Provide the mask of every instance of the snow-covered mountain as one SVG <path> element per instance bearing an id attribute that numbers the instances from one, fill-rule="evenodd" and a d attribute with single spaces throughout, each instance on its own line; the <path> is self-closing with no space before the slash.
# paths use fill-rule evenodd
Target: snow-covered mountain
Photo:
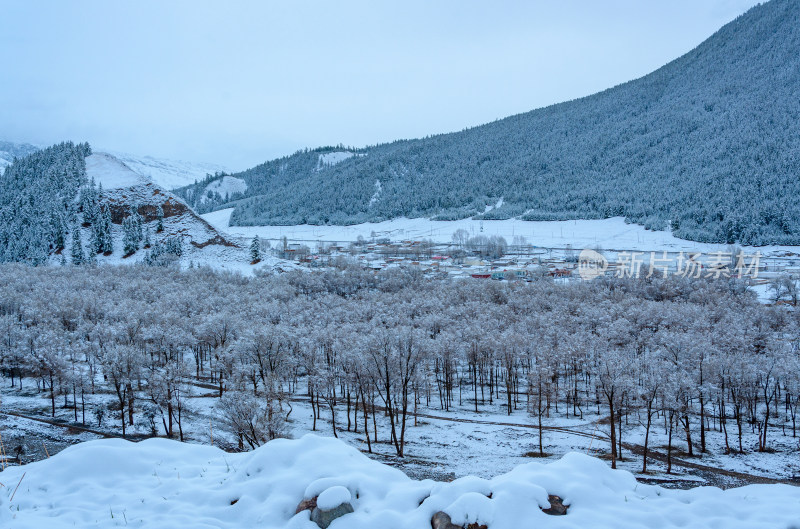
<path id="1" fill-rule="evenodd" d="M 160 186 L 169 190 L 188 185 L 204 180 L 207 176 L 226 172 L 226 168 L 220 165 L 208 163 L 172 160 L 112 151 L 107 151 L 121 161 L 132 170 L 138 174 L 147 177 Z"/>
<path id="2" fill-rule="evenodd" d="M 175 160 L 107 150 L 103 150 L 122 162 L 130 169 L 140 175 L 148 178 L 161 187 L 169 190 L 193 184 L 204 180 L 210 175 L 217 175 L 228 171 L 224 166 L 211 163 Z M 41 148 L 32 144 L 6 141 L 0 141 L 0 175 L 4 168 L 11 164 L 15 157 L 23 157 Z"/>
<path id="3" fill-rule="evenodd" d="M 205 203 L 201 212 L 234 207 L 230 223 L 236 226 L 326 224 L 348 225 L 407 217 L 455 220 L 467 218 L 547 221 L 620 217 L 651 229 L 670 229 L 677 237 L 701 242 L 800 245 L 800 156 L 800 1 L 773 0 L 757 6 L 725 26 L 693 50 L 648 75 L 588 97 L 532 111 L 462 131 L 368 147 L 358 150 L 330 147 L 304 151 L 231 175 L 247 182 L 247 192 L 226 202 Z M 194 188 L 178 192 L 193 204 L 209 182 L 202 182 Z"/>

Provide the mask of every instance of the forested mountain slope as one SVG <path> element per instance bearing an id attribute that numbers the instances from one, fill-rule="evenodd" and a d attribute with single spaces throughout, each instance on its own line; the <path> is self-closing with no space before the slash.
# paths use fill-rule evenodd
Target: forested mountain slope
<path id="1" fill-rule="evenodd" d="M 43 264 L 52 252 L 63 249 L 71 225 L 77 223 L 78 198 L 81 187 L 87 184 L 85 158 L 92 153 L 89 145 L 67 142 L 34 152 L 22 158 L 18 158 L 6 168 L 0 180 L 0 262 L 11 261 L 21 261 L 37 264 Z"/>
<path id="2" fill-rule="evenodd" d="M 14 161 L 0 178 L 0 262 L 25 262 L 36 265 L 54 260 L 77 265 L 101 261 L 116 262 L 138 255 L 127 262 L 145 261 L 150 264 L 168 264 L 183 256 L 186 249 L 195 260 L 205 248 L 213 246 L 244 251 L 226 239 L 177 197 L 131 169 L 115 157 L 104 153 L 93 154 L 89 145 L 68 142 L 37 151 Z"/>
<path id="3" fill-rule="evenodd" d="M 679 237 L 708 242 L 739 242 L 747 244 L 800 244 L 800 118 L 800 1 L 774 0 L 752 9 L 723 28 L 691 52 L 644 77 L 585 98 L 525 113 L 461 132 L 370 147 L 335 164 L 319 164 L 322 154 L 337 150 L 304 151 L 234 175 L 247 182 L 246 192 L 205 201 L 204 209 L 236 205 L 231 224 L 346 224 L 408 216 L 425 216 L 448 219 L 479 215 L 489 218 L 521 217 L 529 221 L 620 216 L 652 228 L 671 227 Z M 209 181 L 181 190 L 182 195 L 196 205 Z"/>
<path id="4" fill-rule="evenodd" d="M 110 152 L 114 157 L 122 162 L 134 172 L 147 178 L 163 189 L 171 190 L 177 187 L 186 186 L 212 176 L 224 173 L 226 169 L 220 165 L 202 162 L 156 158 L 152 156 L 117 152 Z M 0 141 L 0 175 L 4 168 L 10 165 L 15 158 L 22 158 L 40 149 L 32 144 Z"/>

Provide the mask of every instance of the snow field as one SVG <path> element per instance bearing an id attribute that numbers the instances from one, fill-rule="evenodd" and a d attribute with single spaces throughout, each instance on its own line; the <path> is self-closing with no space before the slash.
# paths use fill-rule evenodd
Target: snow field
<path id="1" fill-rule="evenodd" d="M 786 485 L 755 485 L 724 491 L 709 486 L 681 492 L 640 484 L 626 471 L 613 471 L 603 461 L 573 452 L 550 464 L 528 463 L 490 480 L 469 476 L 450 482 L 416 481 L 397 470 L 372 460 L 338 440 L 307 435 L 297 440 L 275 440 L 252 452 L 229 455 L 216 448 L 154 438 L 137 444 L 119 440 L 93 441 L 70 447 L 52 458 L 0 472 L 0 520 L 9 528 L 115 527 L 124 526 L 163 528 L 315 528 L 308 511 L 294 513 L 301 500 L 318 495 L 319 501 L 328 506 L 349 498 L 355 511 L 333 522 L 331 528 L 427 528 L 435 511 L 446 511 L 456 524 L 479 522 L 493 529 L 508 529 L 521 527 L 625 529 L 677 527 L 743 529 L 787 529 L 800 520 L 800 489 Z M 556 517 L 542 513 L 540 507 L 548 507 L 547 494 L 558 494 L 570 508 L 566 516 Z M 11 494 L 18 481 L 20 485 L 12 501 Z"/>
<path id="2" fill-rule="evenodd" d="M 86 167 L 87 177 L 94 180 L 97 185 L 102 184 L 104 190 L 116 189 L 136 186 L 147 184 L 148 180 L 130 169 L 128 166 L 118 159 L 108 154 L 102 153 L 97 153 L 91 155 L 86 158 Z"/>
<path id="3" fill-rule="evenodd" d="M 370 239 L 373 235 L 377 238 L 387 237 L 394 241 L 429 239 L 436 243 L 450 243 L 454 232 L 459 229 L 465 229 L 471 237 L 479 235 L 504 237 L 510 245 L 517 236 L 525 237 L 527 243 L 537 247 L 552 248 L 564 248 L 569 244 L 576 250 L 599 247 L 606 251 L 615 250 L 628 250 L 680 252 L 701 252 L 705 254 L 728 250 L 726 244 L 702 243 L 677 238 L 667 231 L 650 231 L 639 225 L 626 223 L 621 216 L 607 219 L 561 221 L 481 220 L 465 219 L 454 221 L 436 221 L 424 218 L 400 218 L 377 223 L 368 223 L 346 226 L 325 225 L 263 226 L 231 226 L 229 222 L 233 207 L 200 215 L 217 229 L 234 236 L 251 238 L 258 234 L 259 238 L 277 240 L 284 236 L 294 241 L 355 242 L 359 236 Z M 749 254 L 759 251 L 764 255 L 800 254 L 800 246 L 767 246 L 763 247 L 744 247 L 744 251 Z"/>
<path id="4" fill-rule="evenodd" d="M 109 152 L 115 157 L 124 163 L 133 171 L 151 180 L 160 186 L 169 190 L 192 184 L 205 178 L 207 174 L 213 174 L 228 171 L 225 167 L 215 164 L 154 158 L 150 156 L 139 156 L 131 154 L 118 152 Z"/>

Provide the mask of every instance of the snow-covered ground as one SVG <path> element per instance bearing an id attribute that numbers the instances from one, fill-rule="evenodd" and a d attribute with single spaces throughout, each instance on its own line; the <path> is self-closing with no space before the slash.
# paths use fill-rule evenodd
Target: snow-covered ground
<path id="1" fill-rule="evenodd" d="M 228 454 L 216 448 L 157 439 L 134 444 L 123 440 L 98 440 L 74 446 L 49 459 L 21 467 L 12 467 L 0 473 L 0 525 L 13 529 L 84 527 L 231 528 L 317 528 L 308 511 L 295 512 L 302 500 L 319 496 L 320 507 L 328 507 L 347 499 L 355 510 L 332 522 L 331 528 L 429 528 L 433 514 L 445 511 L 455 524 L 480 523 L 494 529 L 532 527 L 613 529 L 668 527 L 747 529 L 788 529 L 800 521 L 800 488 L 784 485 L 754 485 L 726 490 L 708 487 L 685 490 L 670 490 L 638 483 L 628 471 L 613 471 L 601 460 L 573 452 L 550 464 L 529 463 L 490 479 L 464 477 L 451 482 L 411 479 L 400 471 L 372 460 L 338 440 L 308 435 L 296 440 L 275 440 L 250 453 Z M 569 507 L 566 516 L 551 516 L 544 513 L 550 494 L 560 496 Z"/>
<path id="2" fill-rule="evenodd" d="M 342 242 L 355 241 L 360 236 L 369 239 L 373 237 L 387 237 L 395 241 L 408 239 L 417 240 L 425 238 L 437 243 L 450 243 L 455 230 L 465 229 L 470 235 L 502 236 L 511 244 L 517 236 L 524 237 L 528 245 L 551 248 L 564 248 L 570 244 L 575 250 L 599 247 L 607 251 L 640 249 L 644 251 L 691 252 L 698 251 L 706 254 L 727 250 L 727 245 L 694 242 L 677 238 L 667 231 L 650 231 L 639 225 L 626 223 L 622 217 L 596 220 L 546 221 L 500 220 L 482 220 L 464 219 L 456 221 L 435 221 L 424 218 L 401 218 L 378 223 L 366 223 L 348 226 L 324 226 L 306 225 L 284 226 L 230 226 L 229 222 L 233 207 L 201 215 L 217 229 L 235 236 L 250 238 L 256 235 L 265 239 L 279 239 L 285 236 L 290 240 L 305 241 L 329 241 Z M 759 251 L 764 255 L 784 255 L 788 253 L 800 255 L 800 246 L 768 246 L 756 248 L 744 247 L 747 253 Z"/>
<path id="3" fill-rule="evenodd" d="M 114 156 L 107 153 L 96 153 L 86 157 L 86 167 L 87 177 L 94 180 L 97 185 L 102 185 L 104 190 L 108 190 L 124 188 L 147 184 L 149 180 L 134 171 L 123 162 Z"/>
<path id="4" fill-rule="evenodd" d="M 218 193 L 220 196 L 225 197 L 230 196 L 236 193 L 244 193 L 247 189 L 247 183 L 242 179 L 230 176 L 224 176 L 224 177 L 209 184 L 204 190 L 200 200 L 201 203 L 206 201 L 208 193 Z"/>
<path id="5" fill-rule="evenodd" d="M 160 186 L 169 190 L 195 183 L 204 179 L 207 174 L 214 174 L 218 172 L 226 172 L 226 168 L 220 165 L 208 163 L 182 161 L 156 158 L 148 156 L 139 156 L 127 153 L 108 151 L 123 162 L 135 172 L 150 179 Z"/>

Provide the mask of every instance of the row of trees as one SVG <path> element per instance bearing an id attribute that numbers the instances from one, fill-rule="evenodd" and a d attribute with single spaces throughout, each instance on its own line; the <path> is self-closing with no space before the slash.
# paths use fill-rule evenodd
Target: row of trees
<path id="1" fill-rule="evenodd" d="M 49 396 L 53 416 L 58 398 L 73 407 L 75 421 L 92 415 L 98 391 L 113 395 L 113 414 L 125 434 L 137 417 L 165 435 L 182 437 L 191 385 L 210 386 L 219 398 L 214 415 L 242 449 L 286 434 L 292 398 L 304 394 L 314 406 L 314 429 L 323 413 L 329 414 L 335 435 L 340 427 L 362 433 L 369 448 L 383 435 L 402 457 L 410 422 L 420 404 L 448 411 L 459 405 L 478 410 L 501 403 L 508 414 L 531 413 L 537 420 L 542 451 L 542 421 L 553 415 L 582 416 L 589 406 L 607 417 L 612 459 L 618 457 L 624 427 L 638 419 L 648 432 L 658 423 L 669 433 L 669 451 L 680 433 L 689 454 L 706 451 L 706 432 L 713 427 L 724 433 L 726 451 L 768 450 L 777 423 L 794 435 L 800 384 L 798 357 L 798 315 L 779 307 L 764 307 L 737 281 L 694 281 L 678 278 L 639 280 L 597 280 L 591 283 L 555 284 L 544 279 L 529 285 L 470 280 L 458 282 L 425 279 L 418 271 L 395 269 L 376 274 L 353 267 L 249 278 L 201 269 L 183 271 L 151 267 L 35 268 L 11 265 L 0 268 L 0 369 L 19 388 L 27 378 Z M 749 448 L 742 440 L 746 429 L 758 433 L 758 445 Z"/>

